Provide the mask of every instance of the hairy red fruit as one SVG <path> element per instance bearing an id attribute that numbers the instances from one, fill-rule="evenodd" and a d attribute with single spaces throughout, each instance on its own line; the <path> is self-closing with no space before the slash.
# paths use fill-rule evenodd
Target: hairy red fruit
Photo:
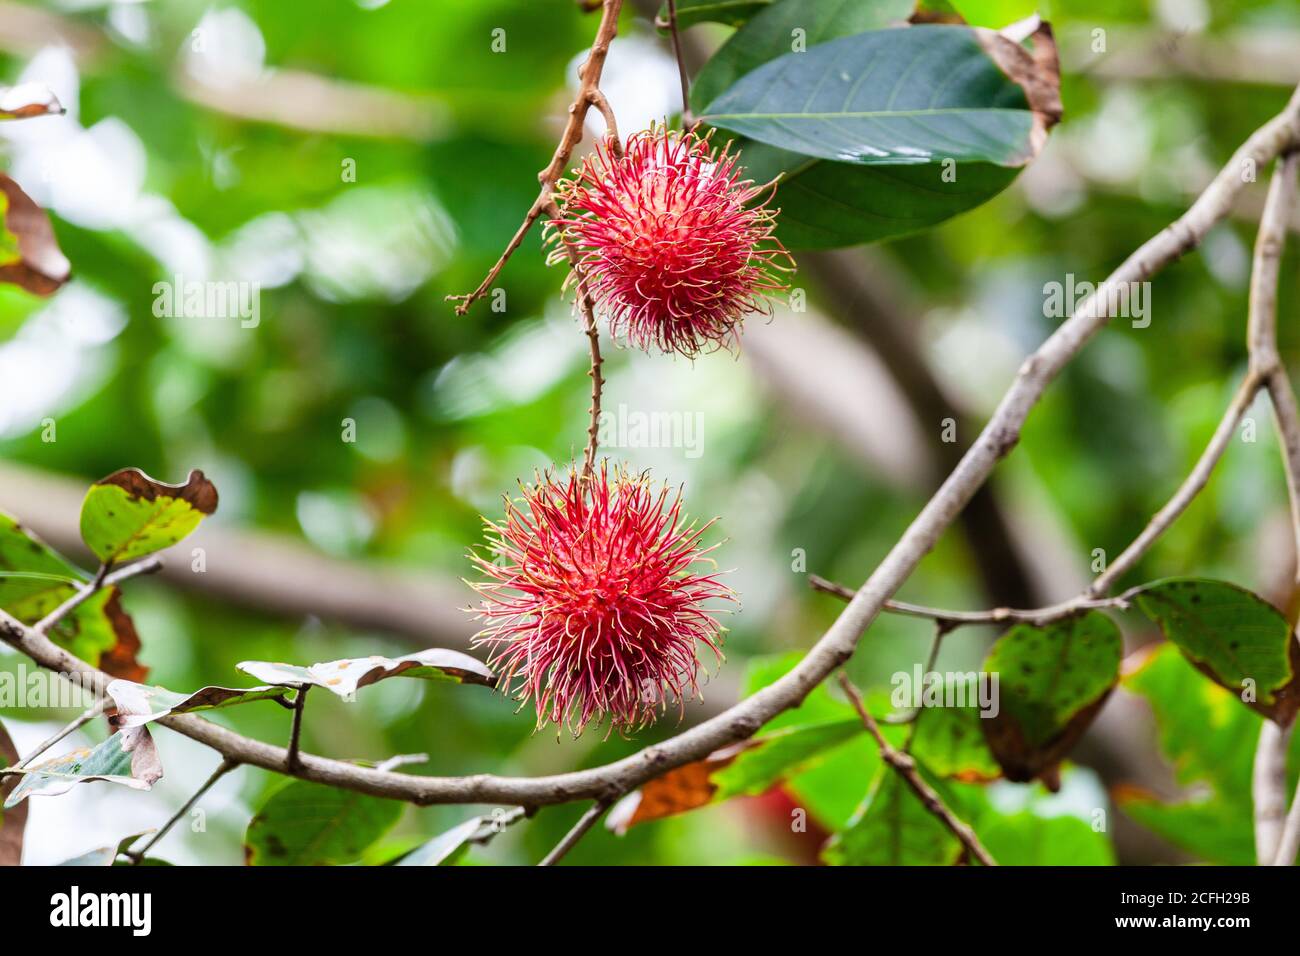
<path id="1" fill-rule="evenodd" d="M 610 728 L 625 734 L 647 726 L 672 698 L 682 710 L 686 699 L 699 693 L 697 647 L 704 644 L 719 660 L 723 628 L 703 605 L 712 598 L 735 602 L 733 592 L 717 580 L 717 572 L 698 573 L 696 568 L 714 548 L 701 546 L 701 538 L 713 521 L 698 527 L 683 517 L 680 491 L 673 496 L 666 486 L 655 488 L 648 475 L 609 469 L 606 462 L 588 478 L 572 468 L 566 477 L 538 476 L 517 501 L 507 500 L 502 524 L 486 520 L 489 557 L 470 556 L 488 580 L 473 585 L 483 598 L 476 615 L 487 625 L 476 637 L 476 644 L 490 648 L 490 662 L 501 672 L 501 686 L 522 702 L 535 701 L 539 728 L 550 721 L 579 735 L 588 724 L 610 718 Z"/>
<path id="2" fill-rule="evenodd" d="M 736 344 L 743 319 L 753 313 L 771 314 L 770 295 L 789 287 L 773 273 L 793 270 L 793 260 L 773 234 L 776 212 L 768 207 L 776 183 L 759 186 L 741 178 L 736 156 L 711 148 L 709 137 L 655 127 L 631 136 L 622 150 L 607 138 L 587 157 L 573 179 L 560 182 L 556 196 L 564 216 L 548 224 L 579 256 L 577 273 L 616 337 L 626 338 L 633 346 L 689 356 Z"/>

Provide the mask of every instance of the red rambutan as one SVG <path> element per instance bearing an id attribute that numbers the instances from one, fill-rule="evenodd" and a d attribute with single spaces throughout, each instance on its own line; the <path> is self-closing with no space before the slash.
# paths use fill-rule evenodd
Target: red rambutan
<path id="1" fill-rule="evenodd" d="M 768 207 L 776 183 L 759 186 L 743 178 L 736 156 L 710 147 L 710 138 L 656 126 L 631 136 L 622 150 L 611 140 L 603 140 L 571 179 L 559 182 L 556 196 L 564 217 L 547 224 L 579 255 L 578 271 L 598 309 L 606 316 L 614 336 L 626 338 L 633 346 L 693 357 L 703 351 L 735 345 L 743 318 L 752 313 L 771 314 L 770 295 L 789 287 L 771 271 L 792 271 L 793 261 L 774 234 L 776 212 Z"/>
<path id="2" fill-rule="evenodd" d="M 547 722 L 568 726 L 576 737 L 590 722 L 610 718 L 611 728 L 625 734 L 647 726 L 672 697 L 682 710 L 686 699 L 699 693 L 697 644 L 704 644 L 721 660 L 722 627 L 703 605 L 709 599 L 735 600 L 733 592 L 717 580 L 717 572 L 697 573 L 695 568 L 714 548 L 701 546 L 701 538 L 713 521 L 698 527 L 682 515 L 680 491 L 673 496 L 666 485 L 656 489 L 648 476 L 602 465 L 588 477 L 571 468 L 566 478 L 540 474 L 516 502 L 507 499 L 502 523 L 486 520 L 488 556 L 470 555 L 488 580 L 473 584 L 483 599 L 476 614 L 487 626 L 476 637 L 476 645 L 490 647 L 490 662 L 501 672 L 500 686 L 522 702 L 535 701 L 539 728 Z"/>

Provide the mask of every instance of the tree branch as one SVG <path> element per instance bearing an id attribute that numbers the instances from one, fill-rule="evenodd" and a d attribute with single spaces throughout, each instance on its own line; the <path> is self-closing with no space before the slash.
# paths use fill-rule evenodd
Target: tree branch
<path id="1" fill-rule="evenodd" d="M 225 775 L 239 766 L 238 762 L 225 758 L 212 774 L 199 788 L 153 836 L 139 849 L 127 849 L 124 854 L 130 858 L 133 864 L 138 864 L 144 860 L 149 850 L 160 841 L 203 795 Z"/>
<path id="2" fill-rule="evenodd" d="M 605 800 L 597 800 L 582 816 L 560 842 L 539 862 L 538 866 L 553 866 L 575 846 L 607 810 L 612 802 Z"/>
<path id="3" fill-rule="evenodd" d="M 46 634 L 69 614 L 88 599 L 102 589 L 116 585 L 124 581 L 142 574 L 152 574 L 162 567 L 161 561 L 156 557 L 150 557 L 110 573 L 107 565 L 102 566 L 90 582 L 83 585 L 70 597 L 34 625 L 34 629 L 39 633 Z"/>

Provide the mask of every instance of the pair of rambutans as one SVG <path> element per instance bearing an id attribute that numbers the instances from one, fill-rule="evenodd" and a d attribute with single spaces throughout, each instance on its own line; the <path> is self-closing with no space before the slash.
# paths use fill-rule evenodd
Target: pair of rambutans
<path id="1" fill-rule="evenodd" d="M 704 566 L 712 549 L 701 541 L 706 529 L 683 518 L 681 496 L 654 486 L 648 476 L 604 464 L 592 470 L 540 476 L 515 500 L 508 499 L 502 522 L 486 521 L 489 557 L 472 556 L 486 580 L 474 585 L 482 597 L 477 616 L 486 624 L 475 640 L 488 648 L 504 689 L 536 704 L 539 728 L 548 721 L 580 733 L 588 724 L 609 718 L 611 728 L 625 734 L 645 726 L 673 700 L 680 706 L 698 691 L 698 651 L 701 645 L 718 655 L 724 629 L 705 605 L 710 600 L 734 601 L 734 593 Z M 770 312 L 768 296 L 787 287 L 771 271 L 788 271 L 794 263 L 774 235 L 775 212 L 767 206 L 773 188 L 742 179 L 735 155 L 712 148 L 708 138 L 658 127 L 631 136 L 623 148 L 606 139 L 555 192 L 562 216 L 547 223 L 552 236 L 576 253 L 575 271 L 614 335 L 638 348 L 694 357 L 702 352 L 736 345 L 741 324 L 747 315 Z"/>

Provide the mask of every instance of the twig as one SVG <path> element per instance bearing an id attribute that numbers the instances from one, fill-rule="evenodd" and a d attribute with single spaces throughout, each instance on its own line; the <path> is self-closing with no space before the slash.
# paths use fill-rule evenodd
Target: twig
<path id="1" fill-rule="evenodd" d="M 599 89 L 599 83 L 610 44 L 617 32 L 617 23 L 623 0 L 605 0 L 595 39 L 586 59 L 579 68 L 580 89 L 569 110 L 569 117 L 549 165 L 539 173 L 540 191 L 527 212 L 522 223 L 499 258 L 476 289 L 468 294 L 447 296 L 447 301 L 457 301 L 456 315 L 465 315 L 474 302 L 486 295 L 508 261 L 539 217 L 553 202 L 555 184 L 564 173 L 573 150 L 581 139 L 585 118 L 590 107 L 596 106 L 605 117 L 610 130 L 617 137 L 616 127 L 612 123 L 612 112 Z"/>
<path id="2" fill-rule="evenodd" d="M 583 815 L 559 843 L 539 862 L 538 866 L 553 866 L 569 852 L 582 838 L 608 809 L 611 804 L 609 800 L 597 800 Z"/>
<path id="3" fill-rule="evenodd" d="M 239 766 L 237 761 L 224 759 L 210 776 L 157 832 L 139 849 L 126 849 L 123 854 L 131 859 L 133 864 L 138 864 L 144 860 L 149 850 L 162 839 L 179 820 L 186 815 L 202 796 L 224 776 Z"/>
<path id="4" fill-rule="evenodd" d="M 286 758 L 286 765 L 290 774 L 296 774 L 300 768 L 300 739 L 303 713 L 308 692 L 312 685 L 304 684 L 299 687 L 294 703 L 290 740 Z"/>
<path id="5" fill-rule="evenodd" d="M 1117 596 L 1093 598 L 1078 598 L 1053 605 L 1031 609 L 996 608 L 987 610 L 965 611 L 940 609 L 893 600 L 885 601 L 881 610 L 889 613 L 932 620 L 946 632 L 962 626 L 1010 623 L 1027 623 L 1039 626 L 1095 609 L 1126 609 L 1139 588 L 1132 588 Z M 815 574 L 808 574 L 808 583 L 813 589 L 850 601 L 855 597 L 855 591 Z"/>
<path id="6" fill-rule="evenodd" d="M 103 564 L 91 581 L 83 585 L 70 597 L 34 625 L 38 633 L 46 634 L 69 614 L 101 589 L 115 585 L 130 578 L 155 572 L 161 568 L 161 561 L 156 557 L 150 557 L 110 573 L 110 564 Z"/>
<path id="7" fill-rule="evenodd" d="M 400 766 L 411 765 L 425 763 L 429 760 L 429 755 L 424 753 L 416 753 L 412 754 L 403 754 L 395 755 L 383 761 L 377 765 L 377 769 L 384 771 L 390 771 Z"/>
<path id="8" fill-rule="evenodd" d="M 676 0 L 667 0 L 668 18 L 668 25 L 679 75 L 682 101 L 682 124 L 684 129 L 692 129 L 696 124 L 692 118 L 689 96 L 690 86 L 690 81 L 684 57 L 677 19 Z"/>
<path id="9" fill-rule="evenodd" d="M 934 672 L 943 639 L 953 626 L 943 621 L 936 621 L 932 640 L 922 672 L 923 676 Z M 907 714 L 899 715 L 894 719 L 886 719 L 886 723 L 895 724 L 907 724 L 908 728 L 902 751 L 909 755 L 919 723 L 919 716 L 925 705 L 918 705 L 910 710 Z"/>
<path id="10" fill-rule="evenodd" d="M 18 770 L 27 767 L 34 760 L 54 745 L 102 714 L 110 702 L 106 699 L 101 699 L 55 734 L 39 744 L 24 757 L 14 764 L 11 769 Z"/>
<path id="11" fill-rule="evenodd" d="M 865 708 L 860 694 L 846 675 L 841 672 L 839 682 L 869 733 L 874 738 L 883 760 L 898 773 L 919 798 L 927 810 L 939 820 L 958 840 L 967 851 L 985 866 L 997 866 L 996 861 L 983 846 L 972 828 L 953 814 L 940 797 L 920 775 L 915 761 L 911 756 L 896 749 L 885 739 L 877 723 Z"/>

